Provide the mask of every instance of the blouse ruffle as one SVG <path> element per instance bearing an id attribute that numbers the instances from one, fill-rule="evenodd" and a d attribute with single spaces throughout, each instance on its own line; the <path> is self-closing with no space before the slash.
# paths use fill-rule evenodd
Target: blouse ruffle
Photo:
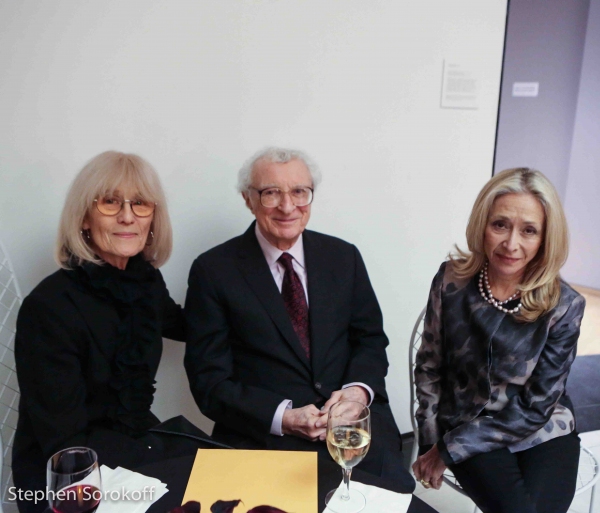
<path id="1" fill-rule="evenodd" d="M 112 363 L 112 375 L 109 381 L 109 387 L 114 391 L 118 401 L 109 408 L 108 416 L 113 422 L 112 428 L 131 436 L 139 436 L 158 423 L 158 419 L 150 412 L 155 390 L 155 380 L 149 365 L 150 356 L 160 338 L 160 334 L 156 312 L 153 303 L 158 275 L 157 270 L 142 258 L 141 254 L 129 259 L 126 269 L 121 270 L 108 264 L 98 265 L 89 263 L 73 268 L 73 276 L 79 284 L 93 294 L 110 302 L 116 307 L 120 320 L 117 337 L 115 341 L 116 350 Z"/>

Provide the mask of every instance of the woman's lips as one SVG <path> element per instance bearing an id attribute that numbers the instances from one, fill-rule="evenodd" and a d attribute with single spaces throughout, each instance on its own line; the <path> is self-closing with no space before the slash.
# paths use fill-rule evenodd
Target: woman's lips
<path id="1" fill-rule="evenodd" d="M 518 261 L 520 259 L 497 254 L 496 256 L 502 261 L 508 263 L 514 263 Z"/>
<path id="2" fill-rule="evenodd" d="M 138 235 L 136 233 L 124 232 L 120 233 L 114 233 L 113 235 L 120 238 L 129 239 L 134 238 Z"/>

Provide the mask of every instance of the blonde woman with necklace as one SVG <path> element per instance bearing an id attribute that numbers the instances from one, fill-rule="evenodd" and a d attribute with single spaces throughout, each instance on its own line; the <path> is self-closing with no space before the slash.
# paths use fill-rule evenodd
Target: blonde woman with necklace
<path id="1" fill-rule="evenodd" d="M 415 378 L 420 406 L 416 414 L 420 429 L 420 455 L 412 468 L 423 486 L 439 489 L 446 466 L 452 470 L 463 488 L 484 513 L 566 513 L 574 495 L 579 454 L 579 439 L 575 430 L 574 410 L 565 390 L 567 377 L 574 358 L 585 301 L 558 274 L 568 255 L 568 236 L 565 216 L 555 189 L 541 172 L 525 168 L 504 170 L 486 184 L 475 202 L 467 229 L 468 252 L 458 249 L 440 268 L 432 283 L 425 321 L 422 347 L 418 351 Z"/>

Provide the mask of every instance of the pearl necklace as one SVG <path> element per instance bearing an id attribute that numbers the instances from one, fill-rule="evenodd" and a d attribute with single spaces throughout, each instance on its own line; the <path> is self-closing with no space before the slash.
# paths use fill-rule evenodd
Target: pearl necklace
<path id="1" fill-rule="evenodd" d="M 499 310 L 508 313 L 517 314 L 522 306 L 521 301 L 514 309 L 508 309 L 502 306 L 517 298 L 520 294 L 518 290 L 511 296 L 504 301 L 500 301 L 493 296 L 488 278 L 488 261 L 485 265 L 481 271 L 479 277 L 479 290 L 481 295 L 487 302 L 491 304 Z M 485 285 L 485 291 L 484 288 L 484 283 Z"/>

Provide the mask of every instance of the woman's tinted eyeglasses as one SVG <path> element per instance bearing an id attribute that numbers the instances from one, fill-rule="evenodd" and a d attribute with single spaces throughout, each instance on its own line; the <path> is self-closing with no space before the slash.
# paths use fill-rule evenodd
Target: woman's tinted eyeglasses
<path id="1" fill-rule="evenodd" d="M 120 213 L 125 203 L 129 203 L 133 214 L 139 217 L 149 217 L 154 211 L 157 203 L 139 199 L 133 200 L 127 200 L 108 196 L 106 197 L 102 197 L 94 200 L 97 210 L 102 214 L 108 216 L 114 216 Z"/>

